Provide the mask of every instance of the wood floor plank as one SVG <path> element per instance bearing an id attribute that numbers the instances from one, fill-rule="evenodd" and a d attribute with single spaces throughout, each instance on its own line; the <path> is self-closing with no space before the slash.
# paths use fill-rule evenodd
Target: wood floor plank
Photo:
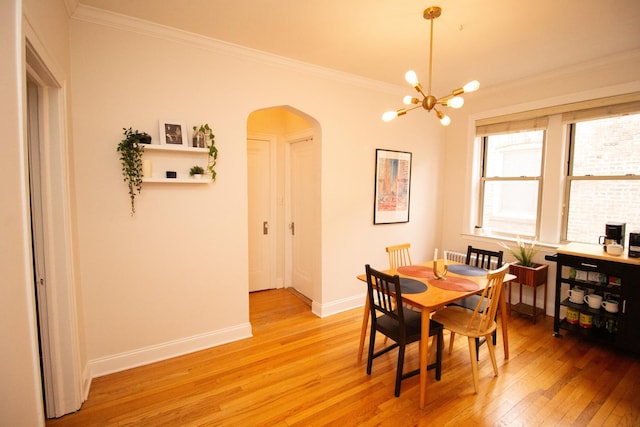
<path id="1" fill-rule="evenodd" d="M 490 426 L 640 426 L 640 359 L 592 344 L 567 334 L 562 338 L 552 337 L 552 318 L 540 319 L 535 325 L 526 318 L 514 314 L 509 322 L 510 360 L 504 360 L 500 336 L 496 348 L 500 376 L 494 377 L 486 346 L 481 346 L 479 368 L 480 393 L 474 394 L 467 343 L 464 339 L 456 340 L 452 355 L 444 354 L 442 380 L 437 382 L 431 370 L 428 375 L 426 408 L 419 409 L 419 380 L 417 376 L 403 381 L 400 398 L 393 397 L 397 351 L 391 352 L 374 360 L 372 375 L 365 374 L 366 358 L 358 364 L 356 357 L 363 309 L 356 309 L 321 319 L 311 313 L 308 301 L 284 289 L 250 294 L 250 317 L 254 337 L 190 354 L 94 379 L 88 399 L 79 412 L 46 422 L 47 427 L 68 426 L 338 426 L 450 426 L 467 425 Z M 418 346 L 408 347 L 405 368 L 409 370 L 419 366 Z"/>

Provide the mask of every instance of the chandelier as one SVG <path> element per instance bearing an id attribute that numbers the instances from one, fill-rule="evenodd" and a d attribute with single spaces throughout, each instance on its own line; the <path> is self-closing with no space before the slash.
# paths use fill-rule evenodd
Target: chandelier
<path id="1" fill-rule="evenodd" d="M 428 111 L 434 110 L 442 125 L 447 126 L 452 122 L 449 117 L 436 107 L 438 105 L 456 108 L 460 108 L 464 105 L 464 100 L 460 95 L 464 93 L 476 91 L 479 87 L 479 82 L 474 80 L 444 96 L 439 98 L 434 97 L 431 92 L 432 72 L 433 42 L 433 25 L 434 19 L 440 16 L 442 9 L 436 6 L 432 6 L 424 10 L 423 15 L 424 18 L 431 21 L 430 28 L 429 78 L 428 83 L 428 90 L 426 96 L 421 84 L 418 80 L 416 73 L 412 69 L 405 74 L 406 81 L 413 86 L 416 90 L 422 96 L 422 100 L 408 95 L 403 98 L 404 104 L 410 106 L 399 110 L 385 112 L 382 116 L 382 120 L 386 122 L 390 121 L 414 109 L 421 107 Z"/>

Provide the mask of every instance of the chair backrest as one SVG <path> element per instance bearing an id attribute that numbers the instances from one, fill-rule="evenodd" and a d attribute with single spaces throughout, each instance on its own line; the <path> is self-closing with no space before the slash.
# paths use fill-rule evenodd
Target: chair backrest
<path id="1" fill-rule="evenodd" d="M 489 270 L 500 268 L 503 263 L 503 251 L 492 251 L 476 248 L 475 249 L 470 244 L 467 249 L 466 261 L 464 262 L 468 265 L 471 265 Z"/>
<path id="2" fill-rule="evenodd" d="M 478 331 L 485 330 L 491 323 L 495 319 L 501 293 L 503 289 L 504 278 L 509 268 L 509 264 L 506 264 L 496 270 L 492 270 L 487 273 L 487 284 L 482 293 L 467 326 L 474 328 Z M 488 300 L 488 304 L 484 303 Z"/>
<path id="3" fill-rule="evenodd" d="M 410 243 L 406 243 L 402 244 L 385 247 L 389 257 L 389 269 L 395 269 L 404 266 L 412 265 L 409 248 L 410 248 Z"/>
<path id="4" fill-rule="evenodd" d="M 386 315 L 397 321 L 403 331 L 404 319 L 404 315 L 403 310 L 396 310 L 396 307 L 402 307 L 402 296 L 400 284 L 400 279 L 398 275 L 392 276 L 374 269 L 367 264 L 365 267 L 367 280 L 369 302 L 372 321 L 375 322 L 379 314 Z"/>

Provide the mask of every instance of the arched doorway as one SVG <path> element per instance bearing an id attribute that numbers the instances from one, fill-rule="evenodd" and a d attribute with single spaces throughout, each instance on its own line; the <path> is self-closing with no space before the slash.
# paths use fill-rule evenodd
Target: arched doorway
<path id="1" fill-rule="evenodd" d="M 321 296 L 320 281 L 320 127 L 315 119 L 289 106 L 276 106 L 255 111 L 249 115 L 247 122 L 247 140 L 249 224 L 249 273 L 250 291 L 277 288 L 293 288 L 313 302 L 319 301 Z"/>

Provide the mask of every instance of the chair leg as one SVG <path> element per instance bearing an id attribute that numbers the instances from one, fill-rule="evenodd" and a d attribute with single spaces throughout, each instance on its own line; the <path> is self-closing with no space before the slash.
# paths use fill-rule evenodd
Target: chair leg
<path id="1" fill-rule="evenodd" d="M 403 367 L 405 352 L 405 345 L 401 344 L 399 347 L 398 358 L 396 378 L 395 389 L 394 393 L 395 397 L 399 397 L 400 393 L 402 377 L 403 377 Z"/>
<path id="2" fill-rule="evenodd" d="M 450 333 L 449 349 L 448 354 L 451 354 L 453 349 L 454 341 L 455 337 L 455 333 L 453 332 Z"/>
<path id="3" fill-rule="evenodd" d="M 487 341 L 487 347 L 488 347 L 491 360 L 492 363 L 495 376 L 498 376 L 498 370 L 495 353 L 495 345 L 490 341 L 490 337 L 488 336 L 486 337 Z"/>
<path id="4" fill-rule="evenodd" d="M 475 343 L 475 339 L 471 337 L 468 337 L 468 341 L 472 370 L 473 381 L 475 393 L 477 394 L 479 386 L 478 383 L 478 365 L 476 348 Z"/>
<path id="5" fill-rule="evenodd" d="M 429 346 L 429 353 L 427 357 L 427 361 L 428 365 L 436 358 L 437 360 L 437 335 L 436 335 L 432 337 L 432 342 Z"/>
<path id="6" fill-rule="evenodd" d="M 366 339 L 366 334 L 368 327 L 369 319 L 370 315 L 369 300 L 367 295 L 366 301 L 365 299 L 365 304 L 362 323 L 361 329 L 361 333 L 358 352 L 357 359 L 359 363 L 362 359 L 363 352 L 364 348 L 364 344 Z"/>
<path id="7" fill-rule="evenodd" d="M 480 361 L 479 360 L 479 352 L 481 343 L 479 338 L 477 338 L 475 339 L 476 355 L 476 360 Z"/>
<path id="8" fill-rule="evenodd" d="M 444 344 L 444 335 L 441 329 L 437 335 L 437 342 L 436 365 L 436 372 L 435 377 L 438 382 L 441 378 L 442 364 L 442 355 Z"/>
<path id="9" fill-rule="evenodd" d="M 375 338 L 376 332 L 374 328 L 373 323 L 372 326 L 370 330 L 370 336 L 368 352 L 367 365 L 366 371 L 368 375 L 370 375 L 372 370 L 373 357 L 375 344 Z"/>

